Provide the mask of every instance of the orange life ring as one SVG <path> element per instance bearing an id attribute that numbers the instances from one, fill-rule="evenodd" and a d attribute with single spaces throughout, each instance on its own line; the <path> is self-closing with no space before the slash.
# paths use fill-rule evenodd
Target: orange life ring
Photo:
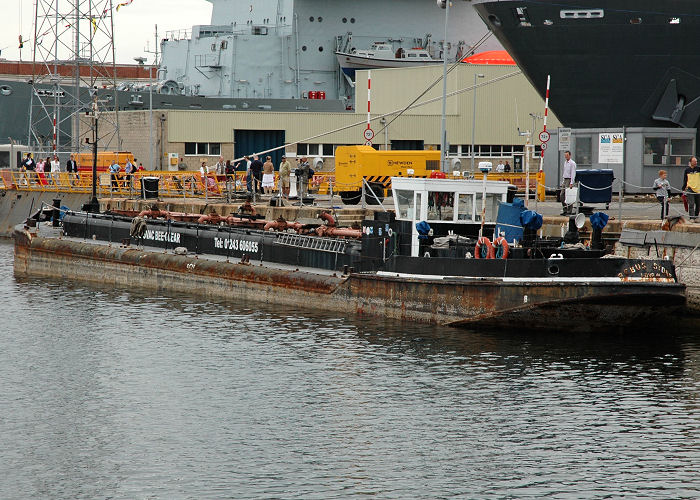
<path id="1" fill-rule="evenodd" d="M 493 243 L 494 251 L 494 258 L 506 259 L 509 254 L 509 246 L 505 238 L 501 236 L 495 239 Z"/>
<path id="2" fill-rule="evenodd" d="M 475 258 L 478 259 L 485 258 L 482 255 L 482 248 L 485 247 L 486 251 L 485 259 L 493 259 L 495 254 L 493 246 L 489 238 L 481 236 L 478 240 L 475 247 Z"/>

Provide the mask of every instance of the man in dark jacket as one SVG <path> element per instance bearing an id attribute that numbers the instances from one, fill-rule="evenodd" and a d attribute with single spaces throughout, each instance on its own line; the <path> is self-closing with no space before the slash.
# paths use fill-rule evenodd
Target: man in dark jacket
<path id="1" fill-rule="evenodd" d="M 69 159 L 66 164 L 66 170 L 68 173 L 69 180 L 72 185 L 77 177 L 78 179 L 78 170 L 77 163 L 74 158 L 74 154 L 71 154 Z"/>
<path id="2" fill-rule="evenodd" d="M 255 192 L 261 192 L 263 164 L 259 159 L 258 155 L 254 155 L 253 160 L 250 167 L 253 175 L 254 189 Z"/>

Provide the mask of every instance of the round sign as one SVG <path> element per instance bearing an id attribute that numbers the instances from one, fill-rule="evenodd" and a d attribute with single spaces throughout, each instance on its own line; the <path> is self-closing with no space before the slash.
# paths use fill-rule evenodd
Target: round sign
<path id="1" fill-rule="evenodd" d="M 544 143 L 545 143 L 550 140 L 550 135 L 548 131 L 544 130 L 539 134 L 539 140 Z"/>
<path id="2" fill-rule="evenodd" d="M 370 128 L 368 127 L 364 132 L 364 138 L 368 141 L 370 141 L 374 136 L 374 131 Z"/>
<path id="3" fill-rule="evenodd" d="M 547 149 L 547 144 L 546 142 L 541 144 L 541 150 L 544 151 Z"/>
<path id="4" fill-rule="evenodd" d="M 373 145 L 372 141 L 369 140 L 365 142 L 364 145 L 368 146 L 372 146 Z"/>

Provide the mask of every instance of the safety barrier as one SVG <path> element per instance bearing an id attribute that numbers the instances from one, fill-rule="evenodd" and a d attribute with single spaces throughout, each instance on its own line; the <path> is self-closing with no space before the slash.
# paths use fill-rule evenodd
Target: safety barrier
<path id="1" fill-rule="evenodd" d="M 223 175 L 207 174 L 206 179 L 197 171 L 140 171 L 133 174 L 120 173 L 115 176 L 107 172 L 98 172 L 96 187 L 98 196 L 125 197 L 155 196 L 155 190 L 146 186 L 142 189 L 141 178 L 158 178 L 157 197 L 224 197 L 228 194 L 247 191 L 245 172 L 237 172 L 229 176 Z M 92 193 L 92 173 L 82 171 L 77 174 L 65 172 L 54 173 L 0 169 L 0 190 L 9 190 L 66 193 Z M 317 175 L 310 181 L 310 185 L 322 195 L 329 192 L 329 183 L 326 175 Z M 275 180 L 276 190 L 279 185 L 279 177 L 276 173 Z"/>
<path id="2" fill-rule="evenodd" d="M 247 189 L 245 172 L 237 172 L 229 176 L 212 174 L 207 174 L 206 183 L 199 171 L 140 171 L 130 175 L 121 171 L 114 179 L 109 172 L 98 172 L 96 189 L 98 196 L 125 197 L 137 197 L 156 193 L 143 192 L 141 180 L 144 177 L 158 177 L 158 197 L 198 198 L 203 197 L 225 197 L 228 193 L 245 192 Z M 46 192 L 75 193 L 92 193 L 92 173 L 83 171 L 77 173 L 60 172 L 56 173 L 0 169 L 0 190 L 11 190 Z M 334 172 L 322 172 L 314 175 L 309 181 L 309 192 L 321 195 L 335 194 L 347 188 L 336 183 Z M 505 180 L 518 187 L 518 191 L 524 193 L 526 180 L 525 173 L 489 173 L 488 180 Z M 543 201 L 545 192 L 544 172 L 537 172 L 530 175 L 530 193 L 537 193 L 538 200 Z M 279 188 L 279 174 L 275 172 L 275 193 Z M 478 173 L 473 178 L 480 179 L 482 174 Z M 448 178 L 462 179 L 448 174 Z"/>

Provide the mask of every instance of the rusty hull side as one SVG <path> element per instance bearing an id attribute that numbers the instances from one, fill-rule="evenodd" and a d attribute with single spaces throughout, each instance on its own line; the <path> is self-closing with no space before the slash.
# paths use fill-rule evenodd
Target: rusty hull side
<path id="1" fill-rule="evenodd" d="M 685 304 L 685 288 L 683 284 L 644 282 L 611 284 L 594 282 L 570 283 L 506 283 L 489 280 L 433 280 L 398 278 L 362 274 L 353 276 L 348 286 L 338 293 L 349 292 L 348 301 L 357 304 L 357 313 L 379 315 L 401 319 L 427 321 L 439 324 L 498 329 L 516 327 L 530 329 L 560 331 L 563 325 L 575 324 L 572 330 L 590 331 L 592 325 L 601 330 L 618 330 L 621 326 L 644 323 L 658 317 L 668 317 L 669 311 L 682 309 Z"/>
<path id="2" fill-rule="evenodd" d="M 317 304 L 319 298 L 327 297 L 348 278 L 336 277 L 292 270 L 283 270 L 256 265 L 225 262 L 171 254 L 141 251 L 135 249 L 32 236 L 26 231 L 15 231 L 15 274 L 22 276 L 37 276 L 86 281 L 111 285 L 136 286 L 163 291 L 181 292 L 212 297 L 262 300 L 266 302 L 297 306 L 301 303 Z"/>
<path id="3" fill-rule="evenodd" d="M 226 262 L 89 243 L 32 236 L 26 231 L 15 232 L 15 272 L 19 275 L 43 276 L 188 293 L 214 297 L 259 300 L 298 308 L 301 303 L 313 308 L 448 325 L 484 328 L 512 328 L 565 331 L 615 330 L 630 323 L 644 324 L 655 316 L 666 317 L 675 308 L 682 308 L 685 302 L 685 288 L 682 284 L 636 283 L 603 284 L 599 283 L 564 284 L 560 283 L 503 283 L 491 280 L 426 280 L 361 274 L 339 277 L 253 265 Z"/>

